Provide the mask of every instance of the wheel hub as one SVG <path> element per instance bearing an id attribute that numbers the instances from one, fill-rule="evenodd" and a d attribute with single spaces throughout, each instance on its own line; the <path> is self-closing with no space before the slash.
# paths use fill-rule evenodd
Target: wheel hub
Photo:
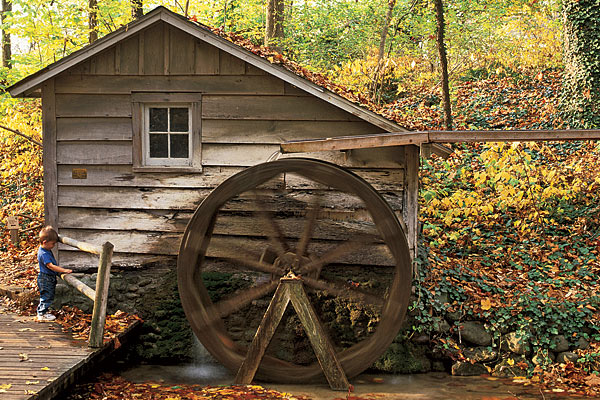
<path id="1" fill-rule="evenodd" d="M 273 264 L 275 267 L 281 269 L 284 275 L 285 275 L 291 272 L 295 275 L 301 275 L 303 271 L 303 266 L 307 264 L 312 260 L 306 257 L 301 257 L 291 252 L 287 252 L 282 255 L 276 258 Z"/>

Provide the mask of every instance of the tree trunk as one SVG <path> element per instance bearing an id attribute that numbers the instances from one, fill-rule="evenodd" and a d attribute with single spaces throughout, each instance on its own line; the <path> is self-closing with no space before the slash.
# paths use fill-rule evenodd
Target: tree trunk
<path id="1" fill-rule="evenodd" d="M 269 46 L 280 52 L 281 52 L 281 40 L 284 36 L 284 32 L 283 28 L 285 7 L 284 4 L 284 0 L 268 0 L 266 11 L 266 21 L 265 38 L 264 42 L 265 46 Z"/>
<path id="2" fill-rule="evenodd" d="M 381 34 L 380 41 L 378 57 L 378 65 L 384 57 L 386 40 L 387 40 L 388 31 L 392 17 L 393 11 L 397 0 L 389 0 L 388 7 Z"/>
<path id="3" fill-rule="evenodd" d="M 597 44 L 600 36 L 600 8 L 597 0 L 564 0 L 562 4 L 564 35 L 564 62 L 565 66 L 560 99 L 560 111 L 561 125 L 566 128 L 577 129 L 600 129 L 600 49 Z"/>
<path id="4" fill-rule="evenodd" d="M 132 10 L 132 17 L 133 19 L 137 19 L 143 16 L 144 15 L 143 10 L 143 0 L 131 0 Z"/>
<path id="5" fill-rule="evenodd" d="M 89 0 L 89 44 L 94 43 L 98 39 L 97 22 L 97 0 Z"/>
<path id="6" fill-rule="evenodd" d="M 437 46 L 440 58 L 442 81 L 442 97 L 444 109 L 445 130 L 452 130 L 452 116 L 449 89 L 448 65 L 447 60 L 446 49 L 444 39 L 445 30 L 444 19 L 444 13 L 442 0 L 435 0 L 435 4 L 437 25 L 437 39 L 436 37 Z"/>
<path id="7" fill-rule="evenodd" d="M 2 30 L 2 66 L 6 68 L 12 68 L 11 57 L 12 59 L 11 42 L 11 36 L 7 31 L 5 26 Z M 2 0 L 2 6 L 1 23 L 5 25 L 5 19 L 6 13 L 12 11 L 12 4 L 11 0 Z"/>
<path id="8" fill-rule="evenodd" d="M 381 94 L 381 90 L 383 87 L 383 83 L 385 75 L 385 69 L 383 63 L 386 42 L 389 28 L 393 12 L 396 2 L 396 0 L 389 0 L 385 19 L 382 28 L 380 39 L 379 49 L 377 61 L 370 89 L 371 97 L 374 101 L 378 101 L 378 93 Z"/>

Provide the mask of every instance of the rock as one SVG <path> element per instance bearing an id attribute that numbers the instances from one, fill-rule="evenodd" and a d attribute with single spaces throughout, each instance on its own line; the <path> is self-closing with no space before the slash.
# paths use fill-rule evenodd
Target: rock
<path id="1" fill-rule="evenodd" d="M 443 362 L 439 360 L 434 360 L 436 361 L 432 361 L 432 371 L 439 372 L 444 372 L 446 371 L 445 366 Z"/>
<path id="2" fill-rule="evenodd" d="M 458 361 L 452 365 L 451 371 L 452 375 L 459 376 L 476 376 L 484 374 L 488 374 L 489 372 L 485 366 L 477 363 L 463 362 Z"/>
<path id="3" fill-rule="evenodd" d="M 478 347 L 474 348 L 467 348 L 463 350 L 463 354 L 469 361 L 480 362 L 490 362 L 494 360 L 498 357 L 498 353 L 494 350 L 488 347 Z"/>
<path id="4" fill-rule="evenodd" d="M 411 342 L 402 342 L 391 344 L 384 355 L 373 364 L 375 368 L 385 372 L 406 374 L 417 373 L 430 372 L 432 367 L 431 362 L 426 355 L 427 350 L 427 346 L 420 346 Z"/>
<path id="5" fill-rule="evenodd" d="M 428 335 L 422 334 L 421 335 L 417 335 L 413 336 L 412 341 L 418 344 L 424 344 L 429 343 L 430 339 Z"/>
<path id="6" fill-rule="evenodd" d="M 564 351 L 566 352 L 560 352 L 556 357 L 556 362 L 563 363 L 572 362 L 576 362 L 579 357 L 577 354 L 569 351 Z"/>
<path id="7" fill-rule="evenodd" d="M 577 349 L 585 350 L 589 348 L 589 343 L 585 338 L 581 337 L 579 337 L 575 344 L 574 348 Z"/>
<path id="8" fill-rule="evenodd" d="M 137 292 L 139 290 L 139 286 L 134 284 L 130 284 L 129 286 L 128 284 L 127 291 L 132 292 Z"/>
<path id="9" fill-rule="evenodd" d="M 501 342 L 500 350 L 508 350 L 516 354 L 523 355 L 530 354 L 531 348 L 529 342 L 529 336 L 522 332 L 510 332 L 504 336 Z"/>
<path id="10" fill-rule="evenodd" d="M 488 333 L 484 327 L 480 322 L 472 321 L 466 321 L 458 325 L 461 337 L 465 340 L 471 343 L 481 346 L 487 346 L 491 345 L 492 341 L 492 336 Z"/>
<path id="11" fill-rule="evenodd" d="M 567 339 L 566 339 L 564 335 L 556 335 L 551 339 L 550 348 L 553 351 L 557 353 L 565 352 L 569 350 L 569 343 Z"/>
<path id="12" fill-rule="evenodd" d="M 432 328 L 434 332 L 439 334 L 446 333 L 450 331 L 450 325 L 444 318 L 440 317 L 434 317 L 433 320 L 432 324 Z"/>
<path id="13" fill-rule="evenodd" d="M 544 366 L 554 362 L 555 358 L 555 354 L 551 352 L 546 350 L 539 350 L 532 358 L 532 362 L 536 365 Z"/>
<path id="14" fill-rule="evenodd" d="M 244 331 L 243 338 L 248 342 L 252 342 L 256 333 L 256 331 L 251 329 Z"/>
<path id="15" fill-rule="evenodd" d="M 444 304 L 449 303 L 449 297 L 448 293 L 444 293 L 443 292 L 436 294 L 434 297 L 434 301 L 435 301 L 443 305 Z"/>
<path id="16" fill-rule="evenodd" d="M 523 369 L 518 366 L 518 363 L 525 360 L 514 357 L 517 359 L 511 358 L 505 359 L 496 364 L 492 373 L 492 376 L 496 377 L 507 378 L 512 378 L 518 376 L 526 376 L 527 374 L 526 369 Z"/>
<path id="17" fill-rule="evenodd" d="M 460 320 L 462 318 L 462 314 L 460 311 L 456 311 L 454 312 L 450 312 L 446 313 L 446 316 L 448 320 L 452 322 L 456 322 Z"/>
<path id="18" fill-rule="evenodd" d="M 143 287 L 148 285 L 153 282 L 151 278 L 142 278 L 144 279 L 140 279 L 138 283 L 137 282 L 138 286 Z"/>

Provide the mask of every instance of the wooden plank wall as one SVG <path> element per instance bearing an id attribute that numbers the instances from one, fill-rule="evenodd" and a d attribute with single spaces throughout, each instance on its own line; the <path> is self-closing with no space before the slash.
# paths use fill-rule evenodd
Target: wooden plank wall
<path id="1" fill-rule="evenodd" d="M 63 235 L 94 243 L 109 240 L 115 244 L 115 264 L 141 263 L 161 257 L 175 257 L 187 221 L 203 198 L 228 177 L 245 168 L 265 161 L 277 151 L 280 143 L 286 140 L 358 134 L 379 133 L 381 129 L 300 90 L 224 52 L 163 23 L 157 23 L 141 33 L 122 42 L 55 78 L 55 107 L 58 228 Z M 131 93 L 141 91 L 202 92 L 202 174 L 132 172 L 132 116 Z M 304 155 L 308 157 L 325 159 L 350 168 L 371 183 L 386 196 L 400 216 L 402 211 L 405 155 L 403 147 Z M 78 268 L 91 261 L 86 255 L 61 247 L 61 264 Z M 279 187 L 305 192 L 325 190 L 289 176 L 280 178 Z M 224 222 L 232 235 L 244 235 L 243 224 L 239 217 L 232 216 Z M 77 169 L 86 169 L 87 179 L 75 179 L 73 172 Z"/>

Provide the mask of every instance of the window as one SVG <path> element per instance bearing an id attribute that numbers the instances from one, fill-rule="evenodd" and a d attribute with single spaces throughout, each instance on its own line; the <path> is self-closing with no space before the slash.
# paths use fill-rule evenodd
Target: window
<path id="1" fill-rule="evenodd" d="M 190 133 L 191 123 L 189 106 L 180 105 L 171 107 L 164 105 L 147 105 L 145 108 L 145 114 L 144 141 L 148 141 L 145 145 L 144 164 L 149 165 L 190 165 L 191 153 L 191 137 Z"/>
<path id="2" fill-rule="evenodd" d="M 133 156 L 134 170 L 183 171 L 197 172 L 201 170 L 200 109 L 200 94 L 146 93 L 134 93 L 132 118 L 134 135 L 133 136 Z"/>

